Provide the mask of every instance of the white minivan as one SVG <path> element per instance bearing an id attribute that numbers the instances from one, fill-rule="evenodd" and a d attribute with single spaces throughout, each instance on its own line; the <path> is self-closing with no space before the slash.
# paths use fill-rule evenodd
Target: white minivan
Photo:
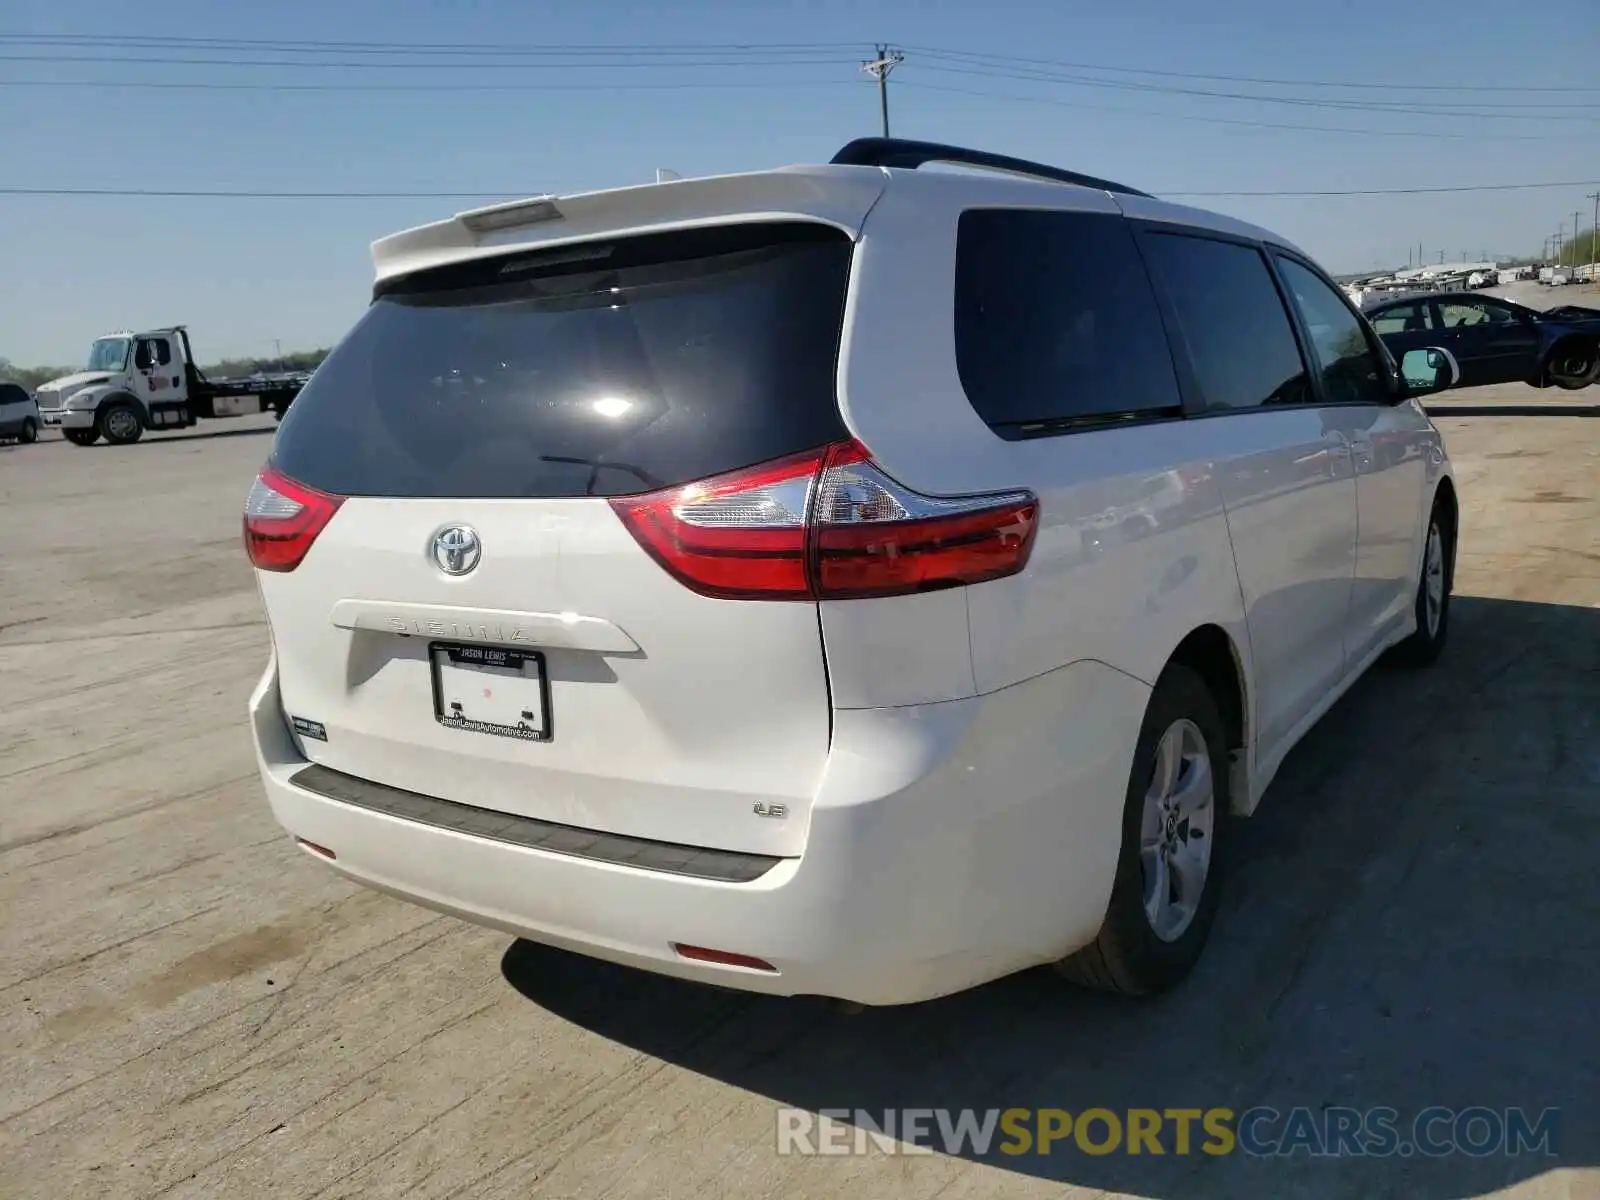
<path id="1" fill-rule="evenodd" d="M 1196 963 L 1216 912 L 1234 818 L 1252 813 L 1289 749 L 1382 653 L 1430 663 L 1445 643 L 1460 508 L 1442 440 L 1416 399 L 1459 377 L 1448 353 L 1426 348 L 1397 365 L 1341 291 L 1305 254 L 1268 231 L 1058 168 L 947 146 L 866 138 L 825 164 L 525 201 L 470 212 L 376 242 L 374 301 L 288 412 L 244 509 L 244 537 L 271 627 L 273 656 L 249 704 L 261 774 L 274 815 L 304 850 L 352 879 L 446 913 L 598 958 L 734 988 L 890 1005 L 935 997 L 1035 965 L 1058 964 L 1076 981 L 1135 994 L 1170 988 Z"/>
<path id="2" fill-rule="evenodd" d="M 36 442 L 39 431 L 39 411 L 33 395 L 15 383 L 0 381 L 0 439 L 13 439 L 24 444 Z"/>

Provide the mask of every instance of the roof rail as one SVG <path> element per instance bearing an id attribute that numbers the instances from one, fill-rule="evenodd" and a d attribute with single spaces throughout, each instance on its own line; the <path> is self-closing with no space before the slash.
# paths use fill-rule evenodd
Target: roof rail
<path id="1" fill-rule="evenodd" d="M 914 169 L 928 163 L 959 164 L 1134 196 L 1149 197 L 1148 193 L 1118 183 L 1044 164 L 983 151 L 930 142 L 880 137 L 868 137 L 854 140 L 839 150 L 831 160 L 832 164 Z"/>

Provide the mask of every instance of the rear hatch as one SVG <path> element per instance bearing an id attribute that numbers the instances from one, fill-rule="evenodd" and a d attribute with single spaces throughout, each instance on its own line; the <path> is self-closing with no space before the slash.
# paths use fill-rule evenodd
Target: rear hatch
<path id="1" fill-rule="evenodd" d="M 383 284 L 367 314 L 320 368 L 287 414 L 248 511 L 303 529 L 251 547 L 275 642 L 283 707 L 306 757 L 336 771 L 459 803 L 632 836 L 756 853 L 797 854 L 830 745 L 830 703 L 816 601 L 804 596 L 756 604 L 684 586 L 624 518 L 626 501 L 846 440 L 834 384 L 852 250 L 848 236 L 820 223 L 743 223 L 554 247 L 436 268 Z M 782 507 L 782 488 L 768 488 L 760 503 Z"/>

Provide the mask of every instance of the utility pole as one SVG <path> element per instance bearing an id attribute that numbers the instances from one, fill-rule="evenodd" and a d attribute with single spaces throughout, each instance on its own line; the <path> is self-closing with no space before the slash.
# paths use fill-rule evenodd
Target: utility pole
<path id="1" fill-rule="evenodd" d="M 1600 190 L 1595 193 L 1587 194 L 1586 198 L 1594 199 L 1595 203 L 1594 216 L 1591 228 L 1591 246 L 1590 263 L 1600 262 L 1600 248 L 1597 248 L 1597 238 L 1600 238 Z"/>
<path id="2" fill-rule="evenodd" d="M 877 79 L 879 87 L 882 124 L 882 135 L 886 138 L 890 136 L 887 84 L 888 77 L 893 68 L 901 63 L 904 58 L 902 53 L 891 49 L 886 45 L 881 44 L 876 47 L 877 58 L 862 64 L 862 70 Z"/>

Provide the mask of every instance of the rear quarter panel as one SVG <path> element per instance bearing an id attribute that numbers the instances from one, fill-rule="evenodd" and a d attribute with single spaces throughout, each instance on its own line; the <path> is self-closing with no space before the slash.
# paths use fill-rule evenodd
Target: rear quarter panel
<path id="1" fill-rule="evenodd" d="M 1178 421 L 1017 441 L 999 438 L 975 413 L 960 383 L 953 337 L 956 228 L 961 212 L 970 207 L 1013 207 L 1117 213 L 1117 205 L 1107 193 L 1028 182 L 951 175 L 921 177 L 913 187 L 891 185 L 863 227 L 841 356 L 839 387 L 845 421 L 888 473 L 910 487 L 936 496 L 1030 488 L 1040 499 L 1039 523 L 1030 563 L 1019 575 L 965 589 L 971 679 L 951 666 L 941 684 L 950 692 L 990 693 L 1081 660 L 1099 660 L 1148 684 L 1153 683 L 1179 642 L 1199 625 L 1217 624 L 1229 633 L 1245 666 L 1250 660 L 1241 597 L 1213 463 L 1229 453 L 1229 421 Z M 878 679 L 892 672 L 894 653 L 865 638 L 851 638 L 841 654 L 824 604 L 831 674 Z M 1087 279 L 1064 285 L 1092 287 Z"/>

